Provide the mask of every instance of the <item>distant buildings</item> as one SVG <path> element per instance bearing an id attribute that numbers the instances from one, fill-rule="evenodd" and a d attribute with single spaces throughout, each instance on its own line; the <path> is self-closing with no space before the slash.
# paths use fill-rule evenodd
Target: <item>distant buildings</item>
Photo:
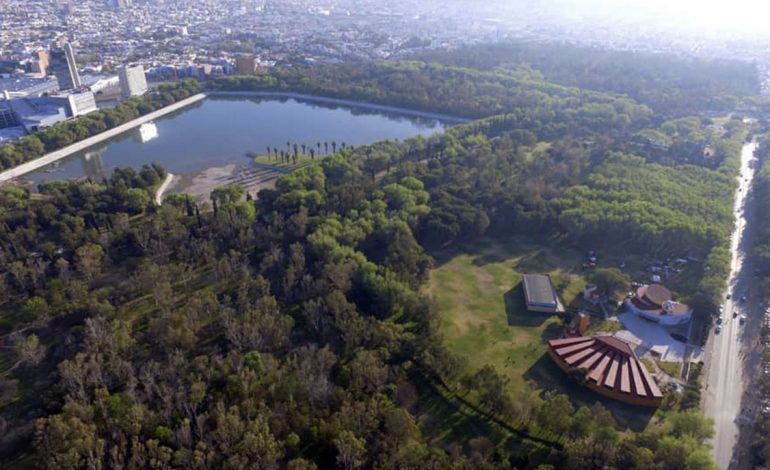
<path id="1" fill-rule="evenodd" d="M 551 282 L 550 276 L 542 274 L 527 274 L 523 276 L 523 288 L 527 310 L 535 312 L 557 313 L 564 312 L 564 308 L 559 299 L 555 289 Z"/>
<path id="2" fill-rule="evenodd" d="M 665 286 L 658 284 L 651 284 L 638 287 L 635 295 L 626 300 L 625 304 L 629 311 L 646 319 L 666 326 L 683 324 L 690 321 L 693 311 L 688 305 L 674 301 L 671 293 Z"/>
<path id="3" fill-rule="evenodd" d="M 8 102 L 13 113 L 16 121 L 28 133 L 33 133 L 67 119 L 89 113 L 98 109 L 92 92 L 83 92 L 56 96 L 29 97 L 12 99 Z"/>
<path id="4" fill-rule="evenodd" d="M 144 70 L 142 66 L 135 66 L 133 67 L 127 66 L 120 69 L 119 76 L 121 94 L 125 99 L 134 96 L 140 96 L 147 92 L 148 88 Z"/>
<path id="5" fill-rule="evenodd" d="M 242 54 L 236 57 L 236 70 L 239 75 L 251 75 L 255 73 L 256 69 L 256 57 L 252 54 Z"/>
<path id="6" fill-rule="evenodd" d="M 112 0 L 111 2 L 113 7 L 118 10 L 120 10 L 128 8 L 132 6 L 133 2 L 133 0 Z"/>
<path id="7" fill-rule="evenodd" d="M 6 129 L 4 128 L 14 127 L 19 125 L 15 115 L 10 107 L 6 107 L 0 101 L 0 129 Z"/>
<path id="8" fill-rule="evenodd" d="M 80 89 L 82 84 L 75 59 L 74 51 L 71 44 L 67 43 L 60 49 L 52 49 L 50 53 L 50 60 L 51 70 L 56 77 L 59 85 L 59 89 L 63 91 Z"/>
<path id="9" fill-rule="evenodd" d="M 39 49 L 33 53 L 34 61 L 31 66 L 32 73 L 38 73 L 43 77 L 47 75 L 49 64 L 49 55 L 47 51 L 43 49 Z"/>

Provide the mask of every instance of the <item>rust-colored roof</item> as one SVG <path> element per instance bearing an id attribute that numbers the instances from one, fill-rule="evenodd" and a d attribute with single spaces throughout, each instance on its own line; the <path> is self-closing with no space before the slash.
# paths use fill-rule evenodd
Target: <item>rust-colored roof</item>
<path id="1" fill-rule="evenodd" d="M 666 302 L 672 300 L 672 294 L 667 288 L 660 284 L 652 284 L 650 285 L 641 287 L 638 292 L 641 297 L 645 297 L 652 303 L 658 306 L 662 306 Z"/>
<path id="2" fill-rule="evenodd" d="M 637 357 L 629 344 L 618 338 L 606 335 L 599 336 L 558 339 L 547 341 L 554 359 L 561 362 L 566 368 L 576 370 L 585 370 L 587 380 L 604 389 L 611 395 L 617 393 L 619 399 L 631 397 L 643 400 L 658 400 L 662 397 L 662 393 L 652 377 Z"/>

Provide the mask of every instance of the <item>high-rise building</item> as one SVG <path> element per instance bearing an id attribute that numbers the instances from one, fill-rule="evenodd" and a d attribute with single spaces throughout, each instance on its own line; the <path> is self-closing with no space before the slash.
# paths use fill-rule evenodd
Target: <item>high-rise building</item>
<path id="1" fill-rule="evenodd" d="M 256 60 L 254 54 L 242 54 L 236 57 L 236 67 L 238 75 L 251 75 L 255 73 L 256 69 Z"/>
<path id="2" fill-rule="evenodd" d="M 121 93 L 124 98 L 143 95 L 148 89 L 147 83 L 144 70 L 142 66 L 126 66 L 120 69 L 119 74 Z"/>
<path id="3" fill-rule="evenodd" d="M 60 49 L 52 49 L 50 52 L 50 60 L 51 70 L 56 77 L 60 90 L 67 90 L 80 89 L 82 85 L 75 60 L 75 55 L 71 44 L 67 43 Z"/>
<path id="4" fill-rule="evenodd" d="M 41 73 L 43 76 L 47 75 L 49 64 L 49 56 L 48 52 L 44 49 L 40 49 L 32 53 L 36 61 L 37 72 Z"/>
<path id="5" fill-rule="evenodd" d="M 112 0 L 112 3 L 113 7 L 119 10 L 128 8 L 132 6 L 133 2 L 132 0 Z"/>
<path id="6" fill-rule="evenodd" d="M 0 129 L 18 126 L 19 124 L 13 111 L 9 106 L 5 106 L 0 102 Z"/>

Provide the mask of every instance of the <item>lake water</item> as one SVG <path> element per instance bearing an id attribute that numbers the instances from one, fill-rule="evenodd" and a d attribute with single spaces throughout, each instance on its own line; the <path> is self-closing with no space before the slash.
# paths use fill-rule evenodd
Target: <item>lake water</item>
<path id="1" fill-rule="evenodd" d="M 207 99 L 80 152 L 58 162 L 25 175 L 24 179 L 37 183 L 47 180 L 78 178 L 84 176 L 100 179 L 119 167 L 141 168 L 143 164 L 156 162 L 176 175 L 191 175 L 209 168 L 230 165 L 251 165 L 246 153 L 265 154 L 267 146 L 286 150 L 286 142 L 311 145 L 318 151 L 317 142 L 321 142 L 321 153 L 324 153 L 324 142 L 328 142 L 331 153 L 333 140 L 339 149 L 342 142 L 351 145 L 367 144 L 386 139 L 401 139 L 442 131 L 446 125 L 433 119 L 392 114 L 365 108 L 335 106 L 291 99 L 261 98 L 207 98 Z"/>

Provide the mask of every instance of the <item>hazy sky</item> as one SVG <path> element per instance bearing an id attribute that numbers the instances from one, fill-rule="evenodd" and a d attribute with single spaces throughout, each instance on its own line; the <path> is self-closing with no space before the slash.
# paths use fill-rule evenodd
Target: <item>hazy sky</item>
<path id="1" fill-rule="evenodd" d="M 635 12 L 644 12 L 663 17 L 669 22 L 677 23 L 681 26 L 687 28 L 730 29 L 753 33 L 770 33 L 770 0 L 597 0 L 602 4 L 620 14 Z M 574 0 L 579 5 L 585 0 Z"/>

